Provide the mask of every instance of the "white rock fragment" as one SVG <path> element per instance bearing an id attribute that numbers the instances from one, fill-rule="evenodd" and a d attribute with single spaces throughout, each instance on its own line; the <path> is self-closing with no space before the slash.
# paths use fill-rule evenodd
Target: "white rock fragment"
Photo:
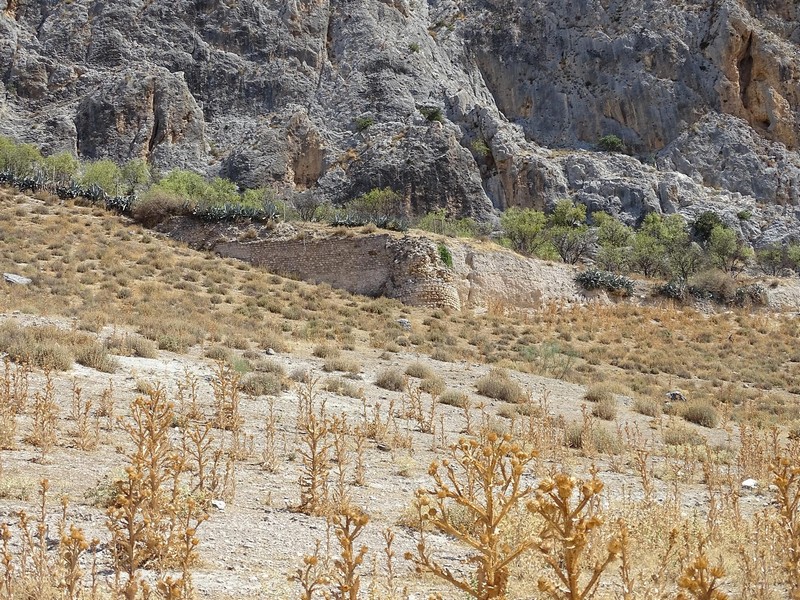
<path id="1" fill-rule="evenodd" d="M 6 282 L 14 284 L 24 285 L 28 285 L 32 283 L 32 279 L 22 276 L 10 273 L 3 273 L 3 277 Z"/>
<path id="2" fill-rule="evenodd" d="M 741 485 L 742 489 L 751 490 L 755 490 L 758 486 L 758 482 L 754 479 L 750 478 L 741 482 Z"/>
<path id="3" fill-rule="evenodd" d="M 211 506 L 215 508 L 220 511 L 224 511 L 226 507 L 226 502 L 222 500 L 218 500 L 216 499 L 211 501 Z"/>

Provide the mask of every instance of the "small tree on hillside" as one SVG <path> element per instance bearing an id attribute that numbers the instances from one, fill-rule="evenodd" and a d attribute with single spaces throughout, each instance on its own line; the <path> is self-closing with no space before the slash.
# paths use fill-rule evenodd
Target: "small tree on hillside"
<path id="1" fill-rule="evenodd" d="M 511 248 L 520 253 L 532 255 L 539 255 L 542 250 L 549 242 L 546 231 L 547 218 L 543 212 L 527 208 L 510 207 L 502 214 L 500 219 L 505 238 L 507 239 Z"/>
<path id="2" fill-rule="evenodd" d="M 713 265 L 734 276 L 744 268 L 753 254 L 752 250 L 734 231 L 722 226 L 717 226 L 712 231 L 707 246 L 709 258 Z"/>
<path id="3" fill-rule="evenodd" d="M 586 223 L 586 206 L 581 204 L 574 204 L 569 200 L 562 200 L 557 203 L 553 212 L 548 219 L 548 238 L 564 262 L 574 264 L 588 256 L 595 244 L 595 234 Z"/>

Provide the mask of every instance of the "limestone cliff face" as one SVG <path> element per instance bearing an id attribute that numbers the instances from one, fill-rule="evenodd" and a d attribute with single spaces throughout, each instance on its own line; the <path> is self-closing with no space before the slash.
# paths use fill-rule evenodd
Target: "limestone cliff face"
<path id="1" fill-rule="evenodd" d="M 48 150 L 70 149 L 85 157 L 146 158 L 162 169 L 178 166 L 228 176 L 247 186 L 270 185 L 285 189 L 312 189 L 336 202 L 380 185 L 395 188 L 418 212 L 444 206 L 454 213 L 490 220 L 498 209 L 518 205 L 541 208 L 566 195 L 635 223 L 649 210 L 691 213 L 718 208 L 758 244 L 800 235 L 800 10 L 795 0 L 641 0 L 238 0 L 159 0 L 102 1 L 0 0 L 0 132 L 43 145 Z M 623 138 L 631 156 L 596 152 L 596 139 L 609 133 Z M 755 216 L 747 224 L 738 223 L 734 215 L 745 207 Z"/>

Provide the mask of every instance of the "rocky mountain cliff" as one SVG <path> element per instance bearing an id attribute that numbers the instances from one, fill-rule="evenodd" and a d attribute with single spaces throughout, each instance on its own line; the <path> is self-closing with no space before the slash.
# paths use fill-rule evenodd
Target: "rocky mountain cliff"
<path id="1" fill-rule="evenodd" d="M 29 0 L 0 0 L 6 6 L 0 18 L 0 133 L 42 145 L 46 151 L 69 149 L 86 158 L 146 158 L 158 168 L 183 167 L 226 176 L 247 187 L 266 185 L 298 190 L 313 189 L 335 202 L 379 186 L 389 186 L 402 193 L 417 212 L 445 206 L 454 213 L 488 219 L 506 206 L 544 207 L 565 195 L 634 223 L 647 211 L 680 212 L 688 216 L 712 207 L 758 245 L 800 235 L 800 9 L 794 0 L 247 0 L 130 0 L 125 2 Z M 629 154 L 598 152 L 595 142 L 608 133 L 623 139 Z M 736 218 L 745 208 L 753 217 Z"/>

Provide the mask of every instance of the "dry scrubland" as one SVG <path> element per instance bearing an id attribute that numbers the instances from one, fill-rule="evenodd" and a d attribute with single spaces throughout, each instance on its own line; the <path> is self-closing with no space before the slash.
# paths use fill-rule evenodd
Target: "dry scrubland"
<path id="1" fill-rule="evenodd" d="M 728 311 L 709 315 L 669 305 L 553 306 L 524 314 L 496 304 L 482 315 L 416 309 L 285 279 L 242 264 L 182 248 L 103 211 L 0 191 L 0 267 L 33 278 L 32 285 L 0 287 L 0 350 L 8 354 L 0 371 L 0 544 L 0 598 L 409 598 L 704 598 L 783 598 L 800 595 L 799 428 L 800 352 L 796 315 Z M 688 402 L 665 404 L 665 391 L 682 389 Z"/>

